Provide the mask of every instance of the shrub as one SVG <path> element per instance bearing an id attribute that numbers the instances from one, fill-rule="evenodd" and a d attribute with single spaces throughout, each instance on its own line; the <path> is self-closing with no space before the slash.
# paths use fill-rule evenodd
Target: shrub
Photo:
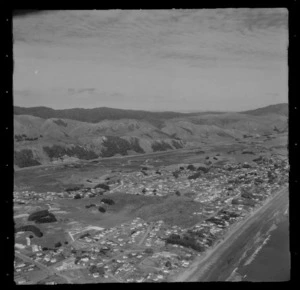
<path id="1" fill-rule="evenodd" d="M 80 194 L 76 194 L 74 197 L 74 199 L 81 199 L 81 195 Z"/>
<path id="2" fill-rule="evenodd" d="M 98 209 L 100 212 L 105 213 L 106 211 L 106 209 L 100 206 Z"/>

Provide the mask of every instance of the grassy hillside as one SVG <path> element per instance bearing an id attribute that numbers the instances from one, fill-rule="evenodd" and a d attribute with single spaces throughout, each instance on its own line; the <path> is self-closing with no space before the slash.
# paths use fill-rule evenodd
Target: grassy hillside
<path id="1" fill-rule="evenodd" d="M 159 113 L 102 108 L 96 109 L 83 109 L 55 110 L 43 107 L 31 108 L 23 108 L 15 107 L 14 124 L 15 156 L 15 165 L 22 167 L 48 163 L 54 161 L 60 161 L 70 158 L 75 158 L 88 160 L 100 157 L 110 157 L 118 155 L 140 154 L 153 152 L 170 150 L 193 146 L 199 144 L 242 140 L 247 137 L 286 132 L 288 128 L 284 103 L 243 113 L 213 113 L 183 114 L 171 112 L 165 112 Z M 18 115 L 23 112 L 43 116 L 43 118 L 31 115 Z M 126 115 L 134 117 L 134 119 L 117 119 Z M 88 123 L 77 119 L 89 119 Z M 92 115 L 88 118 L 87 112 L 92 112 Z M 154 120 L 150 120 L 154 116 L 158 117 Z M 106 119 L 99 122 L 94 120 Z M 54 114 L 58 117 L 51 118 Z M 62 118 L 66 115 L 70 118 Z M 104 113 L 98 115 L 99 111 Z"/>
<path id="2" fill-rule="evenodd" d="M 286 116 L 288 116 L 288 104 L 286 103 L 283 103 L 279 104 L 271 105 L 269 106 L 252 110 L 250 110 L 242 112 L 242 113 L 247 114 L 258 116 L 260 116 L 268 114 L 276 114 Z"/>
<path id="3" fill-rule="evenodd" d="M 144 120 L 154 124 L 159 125 L 159 120 L 170 119 L 177 117 L 187 116 L 188 114 L 173 112 L 153 112 L 138 110 L 126 110 L 110 108 L 103 107 L 99 108 L 88 109 L 76 108 L 72 109 L 56 110 L 50 108 L 44 107 L 36 107 L 28 108 L 14 106 L 14 115 L 30 115 L 46 119 L 53 118 L 68 119 L 91 123 L 97 123 L 104 120 L 112 120 L 127 119 Z"/>

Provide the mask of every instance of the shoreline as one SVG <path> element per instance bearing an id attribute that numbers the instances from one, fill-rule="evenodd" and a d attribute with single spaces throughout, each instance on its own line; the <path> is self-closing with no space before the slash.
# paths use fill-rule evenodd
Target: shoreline
<path id="1" fill-rule="evenodd" d="M 244 231 L 243 227 L 247 225 L 247 227 L 251 224 L 258 218 L 258 214 L 263 212 L 271 206 L 272 202 L 281 195 L 282 192 L 289 188 L 286 186 L 267 198 L 259 207 L 251 211 L 249 215 L 245 219 L 238 222 L 232 225 L 225 234 L 223 238 L 216 242 L 215 246 L 213 248 L 209 249 L 201 256 L 196 258 L 194 262 L 190 266 L 190 267 L 182 272 L 172 276 L 167 279 L 171 282 L 175 282 L 196 281 L 204 275 L 208 271 L 209 264 L 205 267 L 201 267 L 206 261 L 222 247 L 225 247 L 224 251 L 231 245 L 226 245 L 229 239 L 233 237 L 234 234 L 238 234 L 234 238 L 234 240 L 238 238 Z M 210 262 L 213 263 L 213 261 Z"/>

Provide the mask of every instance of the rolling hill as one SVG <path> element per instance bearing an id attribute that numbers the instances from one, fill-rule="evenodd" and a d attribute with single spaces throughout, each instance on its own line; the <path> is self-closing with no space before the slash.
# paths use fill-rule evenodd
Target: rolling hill
<path id="1" fill-rule="evenodd" d="M 249 135 L 266 134 L 287 131 L 287 104 L 280 104 L 241 113 L 209 112 L 196 113 L 154 112 L 114 109 L 107 108 L 54 110 L 50 108 L 42 107 L 26 108 L 14 107 L 14 139 L 15 149 L 14 162 L 16 167 L 24 167 L 45 164 L 63 159 L 67 160 L 71 158 L 90 159 L 120 155 L 139 154 L 152 152 L 178 149 L 195 145 L 203 141 L 207 142 L 235 140 Z"/>

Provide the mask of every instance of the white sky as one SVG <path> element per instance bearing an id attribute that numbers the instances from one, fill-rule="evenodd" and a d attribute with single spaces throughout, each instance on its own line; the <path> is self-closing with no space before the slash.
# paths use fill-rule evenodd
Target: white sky
<path id="1" fill-rule="evenodd" d="M 288 12 L 284 9 L 214 9 L 208 10 L 125 11 L 120 10 L 98 11 L 54 11 L 19 17 L 15 17 L 13 24 L 14 42 L 14 103 L 18 106 L 47 106 L 58 109 L 80 107 L 84 108 L 107 107 L 133 109 L 182 111 L 183 110 L 240 110 L 256 108 L 271 104 L 287 102 L 288 88 L 287 50 L 288 44 Z"/>

